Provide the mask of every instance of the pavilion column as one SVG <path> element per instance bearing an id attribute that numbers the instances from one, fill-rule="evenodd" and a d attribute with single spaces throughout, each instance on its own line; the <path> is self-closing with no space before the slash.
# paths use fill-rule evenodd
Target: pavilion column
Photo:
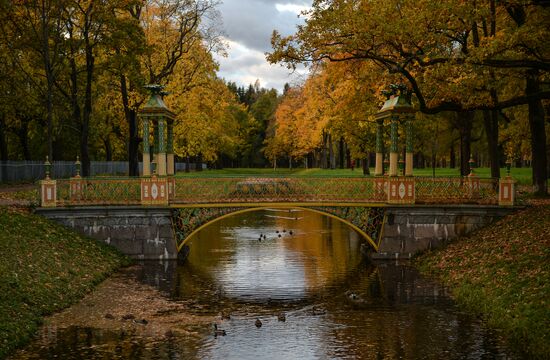
<path id="1" fill-rule="evenodd" d="M 159 176 L 163 176 L 167 175 L 166 158 L 166 145 L 165 136 L 166 120 L 163 118 L 158 118 L 158 146 L 157 163 L 158 169 L 157 173 Z"/>
<path id="2" fill-rule="evenodd" d="M 154 169 L 151 171 L 158 175 L 158 146 L 159 142 L 158 123 L 158 119 L 155 117 L 152 118 L 153 122 L 153 144 L 152 148 L 153 156 L 152 162 L 154 163 Z"/>
<path id="3" fill-rule="evenodd" d="M 374 176 L 383 176 L 383 157 L 384 153 L 383 144 L 383 119 L 377 120 L 376 143 L 376 154 L 375 171 Z"/>
<path id="4" fill-rule="evenodd" d="M 150 161 L 151 163 L 150 154 L 150 148 L 149 137 L 150 133 L 149 126 L 149 118 L 146 116 L 142 116 L 143 128 L 143 167 L 142 176 L 150 176 L 151 172 Z"/>
<path id="5" fill-rule="evenodd" d="M 406 121 L 406 148 L 405 171 L 405 176 L 413 176 L 413 133 L 412 119 L 412 115 L 408 115 Z"/>
<path id="6" fill-rule="evenodd" d="M 390 157 L 389 172 L 389 176 L 398 176 L 398 116 L 391 116 L 391 125 L 390 132 L 391 138 Z"/>
<path id="7" fill-rule="evenodd" d="M 166 157 L 167 163 L 167 175 L 174 175 L 175 173 L 174 153 L 173 150 L 173 121 L 168 121 L 167 128 L 167 153 Z"/>

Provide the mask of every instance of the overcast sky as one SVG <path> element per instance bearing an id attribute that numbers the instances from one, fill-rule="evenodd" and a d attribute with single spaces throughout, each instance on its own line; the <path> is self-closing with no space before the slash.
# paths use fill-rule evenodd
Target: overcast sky
<path id="1" fill-rule="evenodd" d="M 274 88 L 281 91 L 285 83 L 293 83 L 299 78 L 300 74 L 289 75 L 289 70 L 284 66 L 267 64 L 264 53 L 271 50 L 270 38 L 274 29 L 285 35 L 289 35 L 295 32 L 297 24 L 303 22 L 303 18 L 298 17 L 299 12 L 306 9 L 311 5 L 311 0 L 224 0 L 219 9 L 223 22 L 223 30 L 228 47 L 226 57 L 215 56 L 220 65 L 219 76 L 229 81 L 233 81 L 240 85 L 253 84 L 258 78 L 262 87 L 269 88 Z"/>

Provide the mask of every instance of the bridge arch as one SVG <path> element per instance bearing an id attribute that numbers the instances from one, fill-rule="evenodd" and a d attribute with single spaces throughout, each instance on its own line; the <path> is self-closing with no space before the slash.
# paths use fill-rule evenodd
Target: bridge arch
<path id="1" fill-rule="evenodd" d="M 272 204 L 259 204 L 248 207 L 239 207 L 207 205 L 180 206 L 173 209 L 172 220 L 172 225 L 178 253 L 189 240 L 194 235 L 206 227 L 216 222 L 228 217 L 243 213 L 258 211 L 272 208 L 279 209 L 298 209 L 310 211 L 330 217 L 339 221 L 350 227 L 360 235 L 369 245 L 373 250 L 378 251 L 381 239 L 383 235 L 383 228 L 385 221 L 385 208 L 379 205 L 375 206 L 328 206 L 294 205 L 291 204 L 280 205 Z"/>

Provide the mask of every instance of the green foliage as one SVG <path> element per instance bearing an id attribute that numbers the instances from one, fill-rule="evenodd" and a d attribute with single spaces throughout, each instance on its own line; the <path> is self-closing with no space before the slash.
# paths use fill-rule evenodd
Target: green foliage
<path id="1" fill-rule="evenodd" d="M 61 226 L 36 215 L 15 212 L 6 208 L 0 208 L 0 253 L 4 254 L 0 260 L 0 359 L 16 347 L 25 343 L 36 331 L 43 317 L 68 306 L 81 298 L 110 273 L 120 266 L 128 264 L 128 260 L 111 247 L 81 236 Z"/>

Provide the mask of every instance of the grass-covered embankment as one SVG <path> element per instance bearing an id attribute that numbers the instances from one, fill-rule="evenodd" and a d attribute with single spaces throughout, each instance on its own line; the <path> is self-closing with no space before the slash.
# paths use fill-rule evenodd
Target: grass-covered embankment
<path id="1" fill-rule="evenodd" d="M 79 235 L 72 231 L 39 216 L 3 207 L 0 208 L 0 359 L 10 351 L 28 341 L 40 324 L 43 317 L 68 306 L 79 299 L 114 270 L 128 263 L 128 259 L 118 253 L 115 249 Z"/>
<path id="2" fill-rule="evenodd" d="M 481 230 L 466 238 L 459 239 L 443 249 L 423 255 L 418 260 L 421 270 L 437 276 L 452 289 L 455 298 L 459 305 L 471 312 L 482 315 L 492 327 L 502 329 L 513 345 L 533 358 L 550 358 L 550 201 L 545 200 L 513 215 L 509 216 L 486 228 Z"/>
<path id="3" fill-rule="evenodd" d="M 271 177 L 269 176 L 300 177 L 363 177 L 363 172 L 361 168 L 349 169 L 331 169 L 309 168 L 310 169 L 298 168 L 291 169 L 285 168 L 225 168 L 220 170 L 212 169 L 206 169 L 202 171 L 178 172 L 176 177 L 233 177 L 260 176 Z M 518 185 L 532 185 L 532 168 L 512 168 L 510 173 L 512 177 Z M 435 168 L 435 177 L 456 177 L 460 176 L 460 170 L 457 168 Z M 430 167 L 421 169 L 415 168 L 414 171 L 415 176 L 430 177 L 433 175 L 433 171 Z M 475 173 L 482 178 L 489 178 L 491 173 L 489 168 L 476 168 Z M 506 169 L 502 168 L 501 173 L 502 177 L 506 176 Z M 374 168 L 370 168 L 371 174 L 374 174 Z"/>

